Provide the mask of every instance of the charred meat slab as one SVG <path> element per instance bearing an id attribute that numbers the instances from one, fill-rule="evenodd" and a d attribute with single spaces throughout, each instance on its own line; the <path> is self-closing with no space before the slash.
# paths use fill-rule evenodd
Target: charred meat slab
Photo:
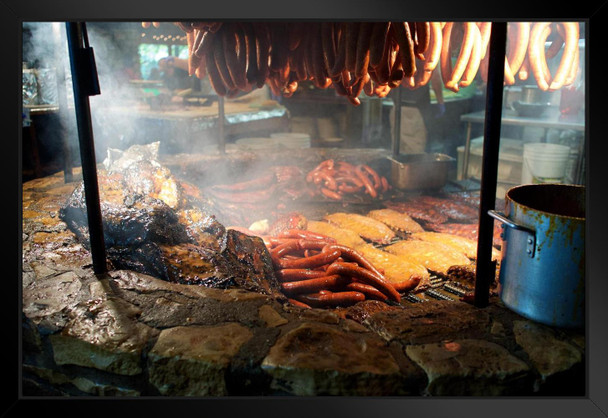
<path id="1" fill-rule="evenodd" d="M 274 278 L 272 261 L 261 239 L 243 234 L 233 230 L 226 230 L 226 247 L 222 252 L 209 247 L 187 243 L 171 246 L 160 246 L 162 265 L 164 269 L 162 273 L 169 281 L 184 284 L 194 284 L 220 288 L 237 287 L 266 294 L 275 294 L 274 281 L 268 278 Z"/>
<path id="2" fill-rule="evenodd" d="M 104 237 L 108 258 L 114 268 L 132 270 L 151 275 L 168 281 L 217 287 L 229 287 L 236 286 L 266 294 L 278 296 L 279 285 L 274 274 L 270 255 L 261 239 L 228 230 L 213 217 L 212 203 L 208 201 L 194 188 L 177 180 L 168 170 L 157 162 L 153 155 L 140 158 L 141 154 L 126 151 L 123 156 L 104 168 L 97 169 Z M 60 210 L 60 217 L 84 245 L 88 247 L 88 228 L 84 187 L 81 183 Z"/>

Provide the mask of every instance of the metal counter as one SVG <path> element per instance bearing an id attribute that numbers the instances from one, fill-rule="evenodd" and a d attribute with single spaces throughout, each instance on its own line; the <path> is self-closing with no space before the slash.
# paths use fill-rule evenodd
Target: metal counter
<path id="1" fill-rule="evenodd" d="M 529 117 L 519 116 L 515 113 L 510 111 L 504 111 L 501 120 L 502 124 L 514 126 L 543 128 L 545 131 L 542 140 L 545 141 L 548 129 L 571 130 L 583 132 L 585 131 L 584 117 L 572 117 L 562 118 L 558 110 L 549 108 L 545 115 L 538 117 Z M 479 111 L 462 115 L 460 120 L 466 123 L 466 140 L 464 148 L 462 174 L 462 178 L 466 180 L 468 177 L 468 165 L 470 152 L 472 124 L 477 123 L 483 124 L 485 111 Z M 584 141 L 581 141 L 581 149 L 578 150 L 580 157 L 578 164 L 576 182 L 581 180 L 581 172 L 584 161 Z"/>
<path id="2" fill-rule="evenodd" d="M 219 118 L 218 102 L 214 101 L 210 106 L 187 106 L 172 104 L 160 109 L 152 109 L 149 105 L 139 104 L 132 106 L 119 106 L 106 108 L 102 111 L 95 112 L 95 132 L 100 142 L 105 141 L 111 147 L 123 148 L 125 144 L 116 145 L 111 142 L 122 136 L 129 144 L 143 144 L 157 141 L 161 141 L 161 153 L 196 152 L 206 146 L 218 144 Z M 288 110 L 281 105 L 261 107 L 244 103 L 224 101 L 223 136 L 225 140 L 246 136 L 264 136 L 277 131 L 286 131 L 288 127 Z"/>

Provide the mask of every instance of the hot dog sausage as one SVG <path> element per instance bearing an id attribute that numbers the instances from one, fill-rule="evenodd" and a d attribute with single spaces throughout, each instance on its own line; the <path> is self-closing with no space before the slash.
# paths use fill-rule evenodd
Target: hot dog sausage
<path id="1" fill-rule="evenodd" d="M 372 181 L 371 181 L 360 167 L 356 167 L 355 172 L 358 178 L 363 182 L 366 192 L 367 193 L 373 198 L 377 198 L 377 193 L 375 189 L 374 188 Z"/>
<path id="2" fill-rule="evenodd" d="M 336 260 L 342 253 L 338 250 L 324 250 L 320 252 L 322 253 L 312 256 L 303 258 L 293 259 L 277 259 L 279 268 L 314 268 L 329 264 Z"/>
<path id="3" fill-rule="evenodd" d="M 374 82 L 371 78 L 371 74 L 370 73 L 366 73 L 369 75 L 369 78 L 365 84 L 364 83 L 363 89 L 364 93 L 369 97 L 373 96 L 374 94 Z"/>
<path id="4" fill-rule="evenodd" d="M 216 33 L 222 27 L 223 23 L 224 22 L 208 22 L 207 25 L 208 30 L 212 33 Z"/>
<path id="5" fill-rule="evenodd" d="M 530 22 L 516 22 L 509 25 L 514 28 L 514 36 L 510 37 L 510 41 L 512 47 L 510 52 L 507 57 L 511 71 L 513 75 L 517 74 L 523 63 L 527 53 L 530 34 Z"/>
<path id="6" fill-rule="evenodd" d="M 215 57 L 214 48 L 210 48 L 207 52 L 205 61 L 207 74 L 209 74 L 209 80 L 211 85 L 216 93 L 220 96 L 225 96 L 227 91 L 216 64 Z"/>
<path id="7" fill-rule="evenodd" d="M 438 63 L 441 54 L 442 36 L 442 32 L 441 27 L 439 22 L 430 22 L 430 37 L 428 49 L 425 55 L 424 70 L 431 72 L 435 69 Z"/>
<path id="8" fill-rule="evenodd" d="M 415 22 L 416 39 L 415 52 L 419 59 L 423 60 L 425 52 L 426 52 L 430 42 L 430 22 Z"/>
<path id="9" fill-rule="evenodd" d="M 373 187 L 378 190 L 381 186 L 381 181 L 380 177 L 377 172 L 367 165 L 365 164 L 361 164 L 361 168 L 365 171 L 372 177 L 373 181 Z"/>
<path id="10" fill-rule="evenodd" d="M 244 22 L 241 24 L 243 32 L 243 38 L 245 42 L 246 46 L 246 76 L 248 84 L 253 85 L 257 84 L 258 75 L 257 52 L 256 40 L 253 28 L 250 22 Z"/>
<path id="11" fill-rule="evenodd" d="M 309 29 L 310 31 L 310 57 L 312 72 L 316 86 L 323 89 L 327 75 L 325 68 L 325 62 L 323 50 L 321 31 L 321 24 L 312 23 Z"/>
<path id="12" fill-rule="evenodd" d="M 447 83 L 445 84 L 446 88 L 454 91 L 458 91 L 458 84 L 466 68 L 474 46 L 476 33 L 475 30 L 477 28 L 474 22 L 463 22 L 464 30 L 463 42 L 459 53 Z"/>
<path id="13" fill-rule="evenodd" d="M 387 96 L 390 92 L 390 87 L 387 85 L 378 85 L 375 90 L 374 92 L 377 97 L 383 98 Z"/>
<path id="14" fill-rule="evenodd" d="M 321 187 L 321 193 L 325 196 L 331 199 L 337 200 L 341 200 L 342 199 L 342 195 L 338 192 L 331 190 L 325 187 Z"/>
<path id="15" fill-rule="evenodd" d="M 384 301 L 388 300 L 388 297 L 374 287 L 363 283 L 357 282 L 352 282 L 346 285 L 346 289 L 359 292 L 364 294 L 367 298 L 379 300 Z"/>
<path id="16" fill-rule="evenodd" d="M 440 58 L 440 63 L 441 75 L 444 86 L 449 82 L 450 76 L 452 71 L 451 58 L 450 41 L 451 43 L 452 29 L 455 22 L 447 22 L 443 28 L 442 33 L 442 42 Z"/>
<path id="17" fill-rule="evenodd" d="M 327 268 L 326 273 L 329 275 L 337 274 L 355 277 L 360 281 L 370 285 L 380 290 L 384 294 L 392 300 L 399 302 L 400 300 L 400 295 L 391 284 L 384 279 L 384 277 L 375 273 L 370 270 L 351 264 L 353 263 L 334 262 Z"/>
<path id="18" fill-rule="evenodd" d="M 281 22 L 275 22 L 268 25 L 270 37 L 272 47 L 270 51 L 270 69 L 275 72 L 282 72 L 287 64 L 289 47 L 288 46 L 287 28 L 285 23 Z"/>
<path id="19" fill-rule="evenodd" d="M 322 277 L 327 276 L 325 272 L 320 270 L 302 269 L 279 269 L 274 273 L 281 282 L 291 282 Z"/>
<path id="20" fill-rule="evenodd" d="M 307 304 L 297 300 L 296 299 L 288 298 L 288 302 L 293 305 L 296 306 L 307 309 L 311 309 L 311 306 Z"/>
<path id="21" fill-rule="evenodd" d="M 518 73 L 518 75 L 519 79 L 523 81 L 528 79 L 529 73 L 529 64 L 528 57 L 527 54 Z"/>
<path id="22" fill-rule="evenodd" d="M 405 22 L 391 22 L 391 26 L 394 30 L 395 39 L 399 47 L 398 53 L 401 59 L 401 63 L 404 74 L 404 77 L 410 77 L 414 75 L 416 71 L 414 44 L 409 25 Z"/>
<path id="23" fill-rule="evenodd" d="M 371 68 L 375 68 L 379 65 L 383 55 L 385 43 L 387 42 L 387 36 L 389 29 L 390 23 L 386 22 L 378 22 L 373 24 L 372 32 L 370 40 L 370 44 L 369 65 Z"/>
<path id="24" fill-rule="evenodd" d="M 578 48 L 579 32 L 579 27 L 577 22 L 562 22 L 558 24 L 563 28 L 565 41 L 564 49 L 561 60 L 549 87 L 549 91 L 554 91 L 562 87 L 566 78 L 570 73 L 575 56 L 575 53 Z"/>
<path id="25" fill-rule="evenodd" d="M 332 244 L 330 248 L 338 250 L 341 252 L 341 257 L 347 260 L 354 262 L 360 266 L 371 271 L 379 276 L 383 276 L 383 274 L 368 260 L 360 253 L 354 249 L 347 246 L 342 245 L 338 244 Z"/>
<path id="26" fill-rule="evenodd" d="M 286 242 L 291 239 L 299 239 L 297 238 L 283 238 L 272 236 L 263 235 L 262 237 L 264 240 L 265 245 L 267 246 L 269 250 L 274 248 Z"/>
<path id="27" fill-rule="evenodd" d="M 308 49 L 309 42 L 309 38 L 308 33 L 305 33 L 298 47 L 291 54 L 289 60 L 290 67 L 292 72 L 293 77 L 295 73 L 295 79 L 299 81 L 303 81 L 308 79 L 308 74 L 306 66 L 306 52 Z"/>
<path id="28" fill-rule="evenodd" d="M 352 305 L 360 301 L 365 300 L 365 295 L 359 292 L 350 291 L 342 292 L 334 292 L 326 291 L 312 294 L 294 296 L 294 298 L 310 306 L 318 307 L 337 306 L 345 306 Z"/>
<path id="29" fill-rule="evenodd" d="M 355 193 L 361 190 L 361 187 L 355 185 L 351 185 L 353 186 L 346 184 L 342 183 L 338 186 L 338 190 L 344 193 Z"/>
<path id="30" fill-rule="evenodd" d="M 355 22 L 346 22 L 345 43 L 345 63 L 344 68 L 351 72 L 355 72 L 356 63 L 357 47 L 358 35 L 361 23 Z"/>
<path id="31" fill-rule="evenodd" d="M 387 179 L 383 176 L 381 177 L 382 187 L 382 191 L 383 193 L 389 190 L 390 186 Z"/>
<path id="32" fill-rule="evenodd" d="M 225 86 L 227 91 L 235 90 L 235 85 L 233 81 L 229 71 L 227 67 L 225 54 L 224 41 L 224 37 L 222 33 L 218 33 L 214 38 L 214 47 L 213 45 L 214 52 L 215 62 L 222 80 Z"/>
<path id="33" fill-rule="evenodd" d="M 474 42 L 469 60 L 462 77 L 459 83 L 459 86 L 464 87 L 469 86 L 472 82 L 479 68 L 481 61 L 481 36 L 478 27 L 474 24 L 470 26 L 470 30 L 473 32 Z"/>
<path id="34" fill-rule="evenodd" d="M 379 85 L 385 85 L 388 83 L 390 75 L 390 71 L 392 67 L 393 55 L 392 57 L 393 51 L 394 36 L 393 33 L 394 31 L 389 24 L 388 34 L 383 48 L 383 53 L 379 63 L 374 67 L 375 75 Z"/>
<path id="35" fill-rule="evenodd" d="M 349 93 L 346 87 L 342 81 L 342 79 L 340 75 L 336 76 L 332 76 L 331 78 L 332 84 L 337 94 L 341 96 L 347 96 Z"/>
<path id="36" fill-rule="evenodd" d="M 266 83 L 266 79 L 268 78 L 270 69 L 269 66 L 269 53 L 270 43 L 268 30 L 266 24 L 255 22 L 252 24 L 256 40 L 257 60 L 258 76 L 256 85 L 259 89 Z"/>
<path id="37" fill-rule="evenodd" d="M 487 53 L 490 35 L 491 33 L 491 22 L 479 22 L 478 25 L 480 32 L 482 43 L 482 55 L 481 59 L 484 59 Z"/>
<path id="38" fill-rule="evenodd" d="M 279 258 L 283 257 L 293 251 L 301 249 L 299 244 L 299 240 L 294 239 L 292 240 L 286 240 L 282 243 L 278 245 L 270 251 L 270 255 L 278 259 Z"/>
<path id="39" fill-rule="evenodd" d="M 550 30 L 550 22 L 537 22 L 532 26 L 528 51 L 528 57 L 530 68 L 537 82 L 539 89 L 546 91 L 549 87 L 549 83 L 544 66 L 546 66 L 545 53 L 545 41 L 549 34 Z"/>
<path id="40" fill-rule="evenodd" d="M 307 29 L 305 24 L 300 22 L 295 22 L 291 24 L 288 32 L 288 47 L 289 51 L 293 51 L 298 48 L 303 37 L 303 35 Z"/>
<path id="41" fill-rule="evenodd" d="M 334 191 L 338 190 L 337 189 L 337 185 L 335 179 L 325 170 L 318 170 L 315 174 L 324 184 L 327 189 Z"/>
<path id="42" fill-rule="evenodd" d="M 277 235 L 280 237 L 287 238 L 295 238 L 309 240 L 314 240 L 323 241 L 326 243 L 334 243 L 337 241 L 333 238 L 319 233 L 301 229 L 290 229 L 281 232 Z"/>
<path id="43" fill-rule="evenodd" d="M 346 161 L 337 161 L 335 164 L 337 168 L 339 171 L 343 171 L 348 173 L 353 171 L 355 167 L 354 165 Z"/>
<path id="44" fill-rule="evenodd" d="M 354 172 L 353 173 L 345 174 L 341 174 L 335 177 L 336 182 L 340 183 L 341 185 L 345 183 L 350 183 L 358 188 L 364 187 L 363 186 L 363 182 L 358 178 Z"/>
<path id="45" fill-rule="evenodd" d="M 318 292 L 322 290 L 335 289 L 344 286 L 350 282 L 350 278 L 338 275 L 327 275 L 316 278 L 281 283 L 281 290 L 285 293 L 290 296 L 297 294 L 309 294 Z"/>
<path id="46" fill-rule="evenodd" d="M 578 72 L 579 66 L 579 55 L 580 53 L 578 45 L 575 51 L 571 69 L 569 73 L 564 82 L 564 86 L 567 86 L 571 84 L 575 81 Z"/>
<path id="47" fill-rule="evenodd" d="M 321 25 L 322 47 L 324 60 L 325 73 L 329 75 L 335 63 L 336 55 L 335 35 L 334 26 L 334 22 L 322 22 Z"/>
<path id="48" fill-rule="evenodd" d="M 312 171 L 314 171 L 324 169 L 326 168 L 331 170 L 332 169 L 333 169 L 335 161 L 332 159 L 327 159 L 318 164 Z"/>
<path id="49" fill-rule="evenodd" d="M 370 57 L 370 45 L 373 23 L 369 22 L 364 22 L 360 24 L 357 42 L 355 66 L 354 72 L 356 77 L 363 77 L 367 73 Z"/>
<path id="50" fill-rule="evenodd" d="M 365 73 L 363 76 L 356 78 L 351 90 L 350 96 L 352 96 L 352 98 L 357 98 L 361 93 L 363 89 L 364 84 L 369 80 L 369 74 Z"/>
<path id="51" fill-rule="evenodd" d="M 335 33 L 337 46 L 336 49 L 336 55 L 334 65 L 330 71 L 329 75 L 333 77 L 340 75 L 345 68 L 346 52 L 346 31 L 347 23 L 341 23 L 335 28 L 336 32 Z"/>

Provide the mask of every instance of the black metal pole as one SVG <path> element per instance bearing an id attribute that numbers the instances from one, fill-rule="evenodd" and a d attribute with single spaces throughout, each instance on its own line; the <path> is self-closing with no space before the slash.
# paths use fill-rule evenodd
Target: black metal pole
<path id="1" fill-rule="evenodd" d="M 478 307 L 486 307 L 489 302 L 489 290 L 491 282 L 495 280 L 495 268 L 491 259 L 493 239 L 493 228 L 494 220 L 488 214 L 489 210 L 494 209 L 496 196 L 496 187 L 502 112 L 505 58 L 507 31 L 507 22 L 493 22 L 489 45 L 489 56 L 486 95 L 484 135 L 479 216 L 479 225 L 474 303 Z"/>
<path id="2" fill-rule="evenodd" d="M 93 134 L 89 99 L 88 95 L 97 94 L 96 83 L 96 73 L 94 69 L 94 62 L 90 48 L 85 48 L 83 42 L 86 37 L 85 29 L 81 23 L 66 22 L 66 27 L 70 62 L 72 74 L 75 108 L 79 140 L 79 144 L 88 220 L 90 244 L 94 272 L 98 275 L 107 271 L 105 246 L 100 205 Z"/>

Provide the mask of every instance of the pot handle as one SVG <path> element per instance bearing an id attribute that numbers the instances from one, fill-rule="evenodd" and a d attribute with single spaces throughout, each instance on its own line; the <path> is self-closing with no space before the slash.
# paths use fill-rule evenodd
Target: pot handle
<path id="1" fill-rule="evenodd" d="M 529 236 L 527 242 L 526 253 L 533 259 L 535 254 L 536 238 L 536 234 L 534 230 L 530 228 L 516 223 L 510 219 L 506 217 L 506 215 L 500 212 L 493 210 L 488 210 L 488 215 L 497 220 L 501 222 L 503 228 L 507 226 L 515 230 L 518 230 L 527 233 Z"/>
<path id="2" fill-rule="evenodd" d="M 386 156 L 386 158 L 392 162 L 396 163 L 397 164 L 402 168 L 404 168 L 404 164 L 393 158 L 389 156 Z"/>

